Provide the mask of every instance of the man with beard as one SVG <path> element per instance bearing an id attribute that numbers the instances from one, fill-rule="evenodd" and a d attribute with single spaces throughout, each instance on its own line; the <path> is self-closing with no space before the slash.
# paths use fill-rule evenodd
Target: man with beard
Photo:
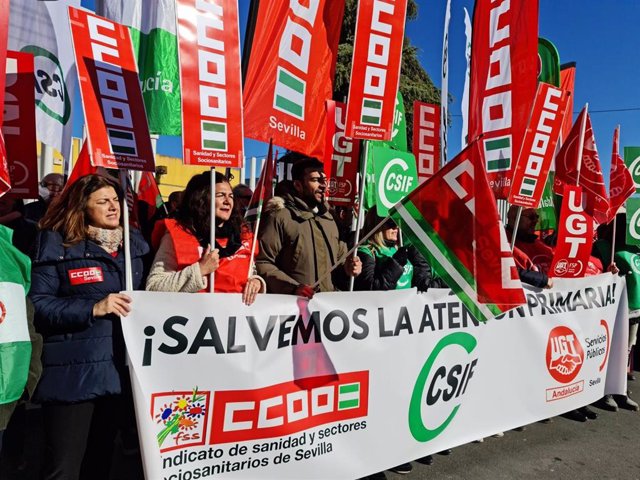
<path id="1" fill-rule="evenodd" d="M 359 258 L 350 256 L 346 258 L 347 247 L 339 238 L 338 228 L 325 203 L 327 180 L 323 165 L 319 160 L 293 152 L 287 155 L 293 164 L 291 172 L 292 177 L 291 188 L 284 194 L 279 208 L 275 209 L 266 219 L 260 236 L 259 251 L 256 261 L 257 273 L 267 282 L 267 292 L 272 293 L 294 294 L 311 298 L 315 290 L 324 292 L 347 288 L 347 277 L 356 277 L 361 271 L 362 266 Z M 335 264 L 343 264 L 330 275 L 329 271 Z M 320 282 L 314 290 L 313 285 Z"/>

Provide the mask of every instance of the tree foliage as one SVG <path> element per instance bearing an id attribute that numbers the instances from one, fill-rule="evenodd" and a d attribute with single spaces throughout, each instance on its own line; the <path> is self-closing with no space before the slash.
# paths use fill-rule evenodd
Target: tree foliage
<path id="1" fill-rule="evenodd" d="M 409 37 L 405 36 L 403 48 L 400 83 L 400 90 L 403 96 L 406 110 L 407 132 L 410 145 L 413 131 L 413 104 L 415 100 L 431 103 L 440 103 L 440 90 L 436 88 L 431 79 L 420 63 L 418 57 L 418 48 L 411 44 Z M 346 0 L 341 35 L 338 52 L 334 90 L 334 99 L 338 101 L 345 101 L 348 93 L 351 70 L 357 11 L 357 0 Z M 415 0 L 408 0 L 407 11 L 407 21 L 418 19 L 418 6 Z"/>

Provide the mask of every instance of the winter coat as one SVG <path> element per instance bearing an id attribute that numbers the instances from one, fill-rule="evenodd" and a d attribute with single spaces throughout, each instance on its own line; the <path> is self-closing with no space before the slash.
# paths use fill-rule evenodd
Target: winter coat
<path id="1" fill-rule="evenodd" d="M 113 314 L 101 317 L 94 317 L 92 311 L 94 305 L 109 294 L 125 290 L 125 269 L 124 254 L 121 248 L 114 257 L 89 239 L 67 247 L 63 246 L 63 238 L 59 233 L 51 231 L 40 231 L 37 239 L 33 258 L 32 285 L 29 296 L 35 307 L 35 328 L 43 337 L 43 373 L 33 400 L 42 403 L 68 403 L 82 401 L 121 392 L 121 380 L 125 363 L 125 349 L 119 317 Z M 148 252 L 148 246 L 138 231 L 131 231 L 131 248 L 133 288 L 139 290 L 143 279 L 142 256 Z"/>
<path id="2" fill-rule="evenodd" d="M 270 201 L 260 233 L 259 253 L 256 258 L 257 273 L 266 281 L 268 293 L 293 294 L 299 285 L 312 285 L 319 279 L 323 279 L 319 286 L 319 291 L 325 292 L 337 290 L 334 282 L 338 282 L 337 288 L 346 288 L 346 275 L 342 268 L 337 268 L 332 276 L 326 274 L 334 264 L 343 262 L 347 251 L 346 245 L 339 240 L 338 228 L 332 216 L 324 205 L 320 206 L 317 212 L 312 211 L 303 200 L 291 194 L 287 194 L 282 197 L 274 197 Z"/>
<path id="3" fill-rule="evenodd" d="M 444 281 L 439 278 L 435 278 L 429 264 L 415 247 L 411 246 L 407 248 L 407 262 L 404 267 L 394 258 L 394 254 L 398 251 L 398 247 L 381 247 L 371 244 L 358 248 L 358 255 L 362 262 L 362 273 L 355 278 L 355 290 L 390 290 L 414 287 L 423 292 L 431 288 L 446 288 Z"/>

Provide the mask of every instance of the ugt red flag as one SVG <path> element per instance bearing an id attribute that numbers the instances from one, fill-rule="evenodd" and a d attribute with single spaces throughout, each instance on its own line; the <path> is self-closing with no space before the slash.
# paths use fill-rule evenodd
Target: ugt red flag
<path id="1" fill-rule="evenodd" d="M 326 122 L 325 100 L 332 98 L 336 58 L 344 7 L 344 0 L 318 0 L 303 2 L 291 2 L 287 0 L 271 0 L 260 2 L 243 92 L 245 136 L 268 143 L 271 138 L 275 144 L 322 160 L 324 151 Z"/>
<path id="2" fill-rule="evenodd" d="M 472 142 L 464 151 L 390 210 L 390 214 L 399 225 L 411 244 L 416 246 L 476 319 L 484 321 L 526 301 L 508 241 L 500 221 L 496 207 L 482 164 L 479 149 L 479 142 Z M 470 225 L 473 229 L 473 235 L 461 235 L 460 232 L 468 230 Z"/>
<path id="3" fill-rule="evenodd" d="M 583 187 L 586 202 L 585 211 L 599 223 L 607 223 L 608 218 L 609 204 L 603 178 L 602 170 L 590 118 L 585 108 L 581 112 L 556 157 L 556 172 L 554 186 L 555 194 L 563 195 L 563 185 L 579 185 Z M 579 157 L 581 130 L 584 124 L 584 137 L 581 160 Z"/>
<path id="4" fill-rule="evenodd" d="M 550 270 L 552 277 L 577 278 L 585 276 L 592 250 L 594 229 L 592 217 L 585 212 L 582 205 L 582 190 L 581 186 L 565 185 L 563 191 L 563 201 L 559 229 L 558 240 Z"/>
<path id="5" fill-rule="evenodd" d="M 619 153 L 619 125 L 614 132 L 612 155 L 610 171 L 609 192 L 609 200 L 608 223 L 613 220 L 619 208 L 624 204 L 626 200 L 634 194 L 636 190 L 635 184 L 631 173 L 625 164 Z"/>
<path id="6" fill-rule="evenodd" d="M 506 199 L 510 191 L 513 168 L 521 148 L 537 87 L 538 45 L 538 0 L 476 0 L 474 13 L 472 47 L 469 116 L 469 141 L 478 138 L 482 133 L 481 149 L 489 182 L 496 198 Z"/>

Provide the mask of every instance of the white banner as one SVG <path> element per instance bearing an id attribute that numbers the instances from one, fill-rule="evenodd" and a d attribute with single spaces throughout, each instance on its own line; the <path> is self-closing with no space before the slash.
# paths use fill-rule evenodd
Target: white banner
<path id="1" fill-rule="evenodd" d="M 317 294 L 300 315 L 304 302 L 286 295 L 261 295 L 252 307 L 242 305 L 239 294 L 215 294 L 203 295 L 133 292 L 133 312 L 122 322 L 129 352 L 147 479 L 191 480 L 198 478 L 355 478 L 502 431 L 567 412 L 601 398 L 604 393 L 623 393 L 626 389 L 627 305 L 624 279 L 608 274 L 573 280 L 558 279 L 554 290 L 527 290 L 527 305 L 479 326 L 448 290 L 434 290 L 422 295 L 412 290 Z"/>
<path id="2" fill-rule="evenodd" d="M 72 111 L 77 82 L 76 68 L 68 21 L 68 6 L 80 7 L 80 0 L 60 0 L 53 2 L 31 1 L 12 1 L 10 5 L 10 23 L 8 49 L 34 54 L 35 69 L 36 126 L 38 139 L 58 150 L 66 158 L 70 155 L 72 128 Z"/>

